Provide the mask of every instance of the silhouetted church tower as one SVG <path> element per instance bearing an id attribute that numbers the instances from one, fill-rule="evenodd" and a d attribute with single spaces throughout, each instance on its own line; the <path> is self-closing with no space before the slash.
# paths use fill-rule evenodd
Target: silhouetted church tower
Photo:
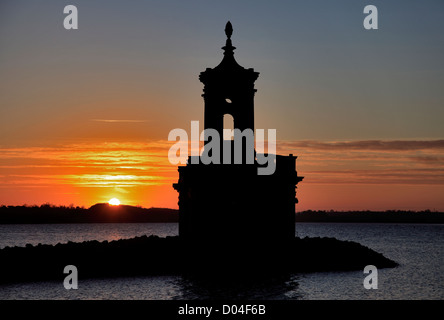
<path id="1" fill-rule="evenodd" d="M 295 221 L 296 185 L 304 178 L 298 176 L 295 169 L 296 157 L 292 155 L 286 156 L 276 156 L 276 171 L 270 175 L 258 175 L 258 168 L 262 166 L 256 160 L 254 151 L 252 163 L 244 162 L 240 164 L 222 164 L 223 152 L 219 164 L 204 164 L 199 160 L 194 162 L 190 157 L 186 166 L 179 166 L 179 181 L 173 186 L 179 193 L 179 237 L 184 240 L 221 243 L 234 242 L 255 242 L 264 240 L 270 243 L 286 241 L 295 237 Z M 239 65 L 234 58 L 235 47 L 231 43 L 232 27 L 229 21 L 225 29 L 227 39 L 224 48 L 224 57 L 220 64 L 214 68 L 208 68 L 200 74 L 199 79 L 204 84 L 203 97 L 205 102 L 204 119 L 204 128 L 216 130 L 221 138 L 221 150 L 224 144 L 233 147 L 233 141 L 223 140 L 224 116 L 229 113 L 234 119 L 234 128 L 243 131 L 247 129 L 254 130 L 254 98 L 256 90 L 253 85 L 260 74 L 252 69 L 246 69 Z M 243 148 L 245 161 L 248 148 L 254 149 L 254 142 L 245 138 Z"/>
<path id="2" fill-rule="evenodd" d="M 253 85 L 260 74 L 252 69 L 246 69 L 240 66 L 234 58 L 234 51 L 236 48 L 232 46 L 231 37 L 233 29 L 229 21 L 224 29 L 227 36 L 226 45 L 222 48 L 224 51 L 224 57 L 221 63 L 216 67 L 212 69 L 208 68 L 200 74 L 199 79 L 204 85 L 204 94 L 202 95 L 205 101 L 204 120 L 205 129 L 211 128 L 217 130 L 220 136 L 223 137 L 224 117 L 227 113 L 232 116 L 234 120 L 234 127 L 242 131 L 246 129 L 254 130 L 254 97 L 256 90 Z"/>

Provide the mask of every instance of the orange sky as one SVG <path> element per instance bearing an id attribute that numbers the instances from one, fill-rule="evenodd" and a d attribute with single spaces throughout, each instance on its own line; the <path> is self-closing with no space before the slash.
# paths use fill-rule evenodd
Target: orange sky
<path id="1" fill-rule="evenodd" d="M 79 11 L 79 30 L 63 29 L 63 4 L 59 1 L 14 1 L 0 1 L 0 205 L 44 204 L 89 206 L 117 197 L 123 204 L 177 208 L 177 192 L 171 187 L 178 177 L 177 167 L 168 163 L 168 133 L 175 128 L 190 130 L 191 121 L 200 121 L 203 128 L 203 87 L 198 78 L 200 72 L 218 65 L 224 56 L 221 48 L 225 43 L 224 27 L 228 20 L 232 22 L 236 61 L 245 68 L 252 68 L 261 73 L 255 84 L 255 129 L 277 129 L 277 153 L 298 155 L 297 172 L 306 178 L 298 186 L 299 210 L 312 209 L 340 210 L 433 209 L 444 211 L 444 82 L 443 1 L 396 0 L 375 2 L 381 15 L 379 29 L 371 31 L 363 29 L 363 4 L 358 1 L 287 1 L 278 6 L 275 2 L 222 1 L 158 1 L 75 1 Z"/>
<path id="2" fill-rule="evenodd" d="M 49 147 L 0 148 L 0 203 L 5 205 L 40 204 L 48 202 L 53 204 L 90 206 L 98 202 L 105 202 L 116 196 L 123 204 L 177 208 L 177 193 L 171 186 L 178 179 L 177 167 L 168 162 L 168 150 L 173 143 L 164 140 L 145 142 L 88 143 Z M 278 153 L 285 154 L 293 153 L 299 156 L 297 163 L 299 175 L 306 176 L 298 188 L 299 205 L 297 210 L 316 209 L 354 210 L 365 209 L 377 210 L 396 209 L 423 210 L 444 210 L 444 156 L 444 141 L 372 141 L 325 142 L 316 141 L 278 141 Z"/>

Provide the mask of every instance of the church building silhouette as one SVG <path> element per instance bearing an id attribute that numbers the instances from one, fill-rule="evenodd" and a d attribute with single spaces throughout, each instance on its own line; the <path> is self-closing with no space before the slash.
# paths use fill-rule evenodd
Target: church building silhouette
<path id="1" fill-rule="evenodd" d="M 196 241 L 210 244 L 224 242 L 242 243 L 264 241 L 268 243 L 287 243 L 295 238 L 295 205 L 298 201 L 296 197 L 296 185 L 304 178 L 297 175 L 296 168 L 296 157 L 291 154 L 287 156 L 276 155 L 274 159 L 276 165 L 274 173 L 270 175 L 258 175 L 258 168 L 262 166 L 257 160 L 257 155 L 255 151 L 253 163 L 224 164 L 222 160 L 228 143 L 233 156 L 233 140 L 221 140 L 221 164 L 205 164 L 189 156 L 186 166 L 179 166 L 179 181 L 172 186 L 179 192 L 179 236 L 182 241 Z M 234 121 L 234 128 L 243 131 L 247 129 L 254 130 L 254 98 L 256 91 L 254 84 L 260 74 L 251 68 L 246 69 L 238 64 L 233 56 L 235 48 L 232 44 L 231 37 L 233 29 L 229 21 L 225 29 L 227 39 L 224 48 L 224 56 L 220 64 L 214 68 L 208 68 L 200 74 L 199 79 L 204 85 L 203 96 L 205 104 L 204 115 L 204 129 L 215 129 L 223 138 L 224 116 L 228 114 L 232 116 Z M 254 149 L 254 141 L 245 140 L 243 144 L 244 160 L 248 150 Z"/>

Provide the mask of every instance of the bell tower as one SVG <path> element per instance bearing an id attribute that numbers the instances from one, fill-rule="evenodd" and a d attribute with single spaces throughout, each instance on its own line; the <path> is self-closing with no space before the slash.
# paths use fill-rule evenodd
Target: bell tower
<path id="1" fill-rule="evenodd" d="M 204 71 L 200 73 L 199 79 L 204 85 L 203 96 L 205 104 L 204 109 L 204 129 L 214 129 L 218 132 L 220 137 L 223 137 L 224 117 L 227 113 L 232 116 L 234 121 L 234 128 L 243 131 L 250 128 L 254 133 L 254 98 L 256 90 L 254 84 L 260 73 L 256 72 L 252 68 L 246 69 L 239 65 L 234 57 L 234 50 L 236 49 L 232 44 L 231 37 L 233 30 L 231 23 L 227 22 L 225 29 L 225 33 L 227 37 L 226 44 L 222 48 L 224 51 L 224 57 L 220 64 L 214 68 L 208 68 Z M 221 154 L 223 149 L 221 145 Z"/>
<path id="2" fill-rule="evenodd" d="M 271 251 L 291 241 L 295 236 L 295 222 L 296 186 L 303 178 L 296 174 L 296 156 L 275 155 L 275 171 L 268 175 L 260 175 L 257 170 L 264 166 L 258 161 L 259 155 L 254 152 L 254 114 L 255 82 L 260 74 L 252 69 L 245 69 L 236 62 L 231 37 L 233 29 L 229 21 L 225 26 L 226 43 L 223 48 L 224 56 L 219 65 L 201 72 L 199 78 L 204 85 L 203 91 L 204 107 L 204 127 L 207 140 L 203 151 L 212 151 L 210 130 L 218 134 L 222 160 L 229 158 L 222 155 L 227 149 L 223 147 L 229 145 L 231 150 L 240 140 L 228 140 L 223 140 L 224 115 L 232 115 L 234 122 L 234 128 L 242 132 L 242 153 L 251 155 L 247 161 L 239 161 L 206 163 L 202 155 L 198 157 L 190 157 L 186 166 L 179 166 L 179 181 L 172 186 L 179 192 L 179 235 L 184 243 L 193 242 L 193 248 L 211 245 L 220 248 L 238 248 L 241 244 L 245 249 L 270 247 Z M 244 138 L 244 131 L 251 131 L 252 138 Z"/>

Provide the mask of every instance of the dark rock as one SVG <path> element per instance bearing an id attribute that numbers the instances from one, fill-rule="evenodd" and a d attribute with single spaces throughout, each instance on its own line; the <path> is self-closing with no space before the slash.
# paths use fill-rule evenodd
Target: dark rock
<path id="1" fill-rule="evenodd" d="M 222 278 L 237 275 L 241 277 L 260 274 L 271 274 L 276 275 L 288 273 L 305 272 L 363 270 L 366 265 L 374 265 L 378 268 L 396 267 L 397 263 L 372 250 L 357 243 L 329 238 L 296 238 L 285 247 L 276 247 L 251 243 L 234 246 L 228 242 L 218 247 L 202 245 L 194 247 L 181 243 L 179 237 L 160 238 L 156 236 L 143 236 L 130 239 L 100 242 L 96 241 L 88 241 L 77 243 L 58 244 L 54 246 L 46 245 L 6 248 L 0 250 L 0 283 L 51 280 L 63 280 L 66 276 L 63 272 L 65 265 L 73 265 L 77 267 L 80 279 L 100 277 L 138 276 L 168 274 L 183 274 Z"/>

